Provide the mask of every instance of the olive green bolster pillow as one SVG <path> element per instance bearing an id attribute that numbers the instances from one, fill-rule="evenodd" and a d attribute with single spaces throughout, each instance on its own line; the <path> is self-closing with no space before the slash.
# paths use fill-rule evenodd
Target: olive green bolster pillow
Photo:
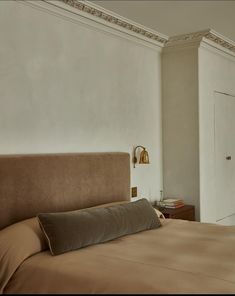
<path id="1" fill-rule="evenodd" d="M 47 238 L 50 250 L 53 256 L 91 245 L 108 241 L 122 236 L 160 227 L 161 223 L 154 209 L 148 201 L 147 199 L 141 199 L 133 202 L 98 208 L 88 208 L 81 210 L 67 212 L 53 213 L 40 213 L 38 217 L 41 228 Z"/>

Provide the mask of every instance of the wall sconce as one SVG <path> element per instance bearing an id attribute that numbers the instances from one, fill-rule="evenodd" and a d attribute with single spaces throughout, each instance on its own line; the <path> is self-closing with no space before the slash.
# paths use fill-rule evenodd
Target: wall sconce
<path id="1" fill-rule="evenodd" d="M 139 164 L 147 164 L 151 163 L 149 161 L 149 156 L 147 151 L 146 148 L 140 145 L 138 146 L 136 146 L 134 150 L 134 155 L 133 159 L 134 167 L 135 169 L 135 164 L 137 163 L 137 159 L 136 152 L 137 148 L 141 148 L 143 149 L 140 154 Z"/>

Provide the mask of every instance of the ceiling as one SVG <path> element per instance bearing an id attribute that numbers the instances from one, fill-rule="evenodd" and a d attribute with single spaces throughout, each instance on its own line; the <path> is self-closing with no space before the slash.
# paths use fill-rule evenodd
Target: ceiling
<path id="1" fill-rule="evenodd" d="M 138 1 L 134 0 L 126 0 L 112 1 L 114 0 L 99 1 L 93 0 L 92 2 L 118 14 L 163 34 L 170 36 L 178 35 L 202 30 L 210 28 L 225 36 L 226 37 L 235 41 L 235 0 L 227 1 L 205 1 L 201 0 L 195 1 L 187 0 L 189 1 L 183 1 L 173 0 L 175 1 L 141 0 Z"/>

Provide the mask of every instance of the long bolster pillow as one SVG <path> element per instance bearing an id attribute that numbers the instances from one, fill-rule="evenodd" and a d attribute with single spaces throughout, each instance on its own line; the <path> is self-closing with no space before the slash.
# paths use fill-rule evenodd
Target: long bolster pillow
<path id="1" fill-rule="evenodd" d="M 86 209 L 68 212 L 56 213 L 42 213 L 38 215 L 40 225 L 48 241 L 49 247 L 52 255 L 56 255 L 91 245 L 108 241 L 122 236 L 160 227 L 161 223 L 155 211 L 147 199 L 141 199 L 134 202 L 124 203 L 106 207 Z"/>

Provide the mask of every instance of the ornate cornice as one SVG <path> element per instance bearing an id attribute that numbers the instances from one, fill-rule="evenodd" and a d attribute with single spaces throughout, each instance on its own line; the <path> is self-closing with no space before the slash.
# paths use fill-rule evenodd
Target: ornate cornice
<path id="1" fill-rule="evenodd" d="M 145 37 L 158 42 L 162 44 L 163 46 L 167 41 L 168 39 L 161 36 L 155 33 L 149 31 L 137 25 L 132 24 L 118 17 L 114 16 L 88 4 L 80 0 L 60 0 L 64 3 L 70 6 L 79 10 L 87 13 L 101 19 L 110 23 L 139 34 Z"/>
<path id="2" fill-rule="evenodd" d="M 147 38 L 158 42 L 164 46 L 168 47 L 173 46 L 177 44 L 183 44 L 188 43 L 199 42 L 199 43 L 203 40 L 207 40 L 231 52 L 235 53 L 235 43 L 214 31 L 210 29 L 205 30 L 192 33 L 169 37 L 168 39 L 165 35 L 164 37 L 157 33 L 142 27 L 140 25 L 129 22 L 121 17 L 117 16 L 110 12 L 110 13 L 103 9 L 88 2 L 80 0 L 59 0 L 62 2 L 72 7 L 88 14 L 96 17 L 112 24 L 131 31 L 137 34 L 139 34 Z"/>
<path id="3" fill-rule="evenodd" d="M 232 40 L 228 41 L 223 38 L 222 38 L 212 31 L 211 31 L 207 33 L 204 37 L 209 40 L 216 43 L 217 44 L 235 53 L 235 44 Z"/>
<path id="4" fill-rule="evenodd" d="M 170 37 L 166 43 L 165 44 L 166 47 L 183 44 L 196 42 L 207 41 L 211 41 L 212 43 L 232 52 L 235 53 L 235 42 L 226 38 L 218 33 L 210 29 L 207 29 L 207 30 L 186 34 Z"/>
<path id="5" fill-rule="evenodd" d="M 216 32 L 214 30 L 208 29 L 201 31 L 169 37 L 131 21 L 86 0 L 37 0 L 39 1 L 31 0 L 14 0 L 21 3 L 42 9 L 47 11 L 51 11 L 55 14 L 70 18 L 72 21 L 77 20 L 75 15 L 82 16 L 82 18 L 78 18 L 79 22 L 90 25 L 92 21 L 95 27 L 97 23 L 101 24 L 106 32 L 111 32 L 114 28 L 117 35 L 124 33 L 126 37 L 130 38 L 135 37 L 142 40 L 144 45 L 151 46 L 158 46 L 163 47 L 167 50 L 171 50 L 176 46 L 180 48 L 187 46 L 210 46 L 235 57 L 235 42 Z"/>
<path id="6" fill-rule="evenodd" d="M 172 45 L 173 44 L 186 42 L 193 41 L 199 41 L 204 37 L 207 32 L 208 34 L 208 30 L 204 31 L 202 31 L 191 33 L 179 35 L 174 36 L 170 37 L 169 38 L 167 42 L 166 41 L 166 46 Z"/>

